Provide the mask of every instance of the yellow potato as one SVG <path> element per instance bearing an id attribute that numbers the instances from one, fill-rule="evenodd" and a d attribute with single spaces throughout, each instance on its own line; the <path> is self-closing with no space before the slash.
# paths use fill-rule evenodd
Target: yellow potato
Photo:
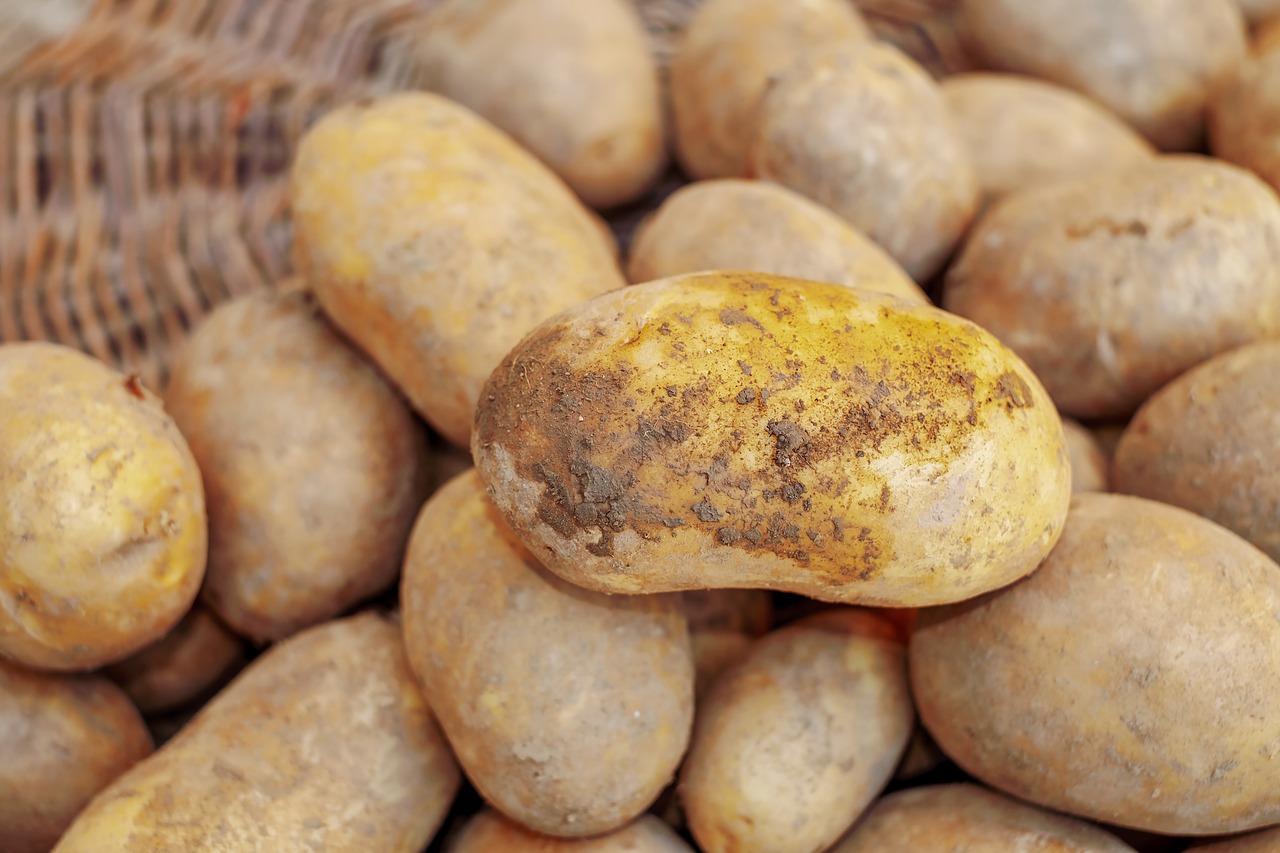
<path id="1" fill-rule="evenodd" d="M 773 588 L 835 602 L 914 606 L 962 599 L 1011 582 L 1032 570 L 1059 535 L 1069 496 L 1069 470 L 1059 417 L 1033 374 L 1008 350 L 980 328 L 934 308 L 867 291 L 755 273 L 712 272 L 659 280 L 604 295 L 544 323 L 515 348 L 492 375 L 478 411 L 472 454 L 494 500 L 517 534 L 548 568 L 580 586 L 607 592 L 633 593 L 708 588 Z"/>
<path id="2" fill-rule="evenodd" d="M 152 751 L 152 740 L 137 710 L 121 690 L 101 676 L 58 675 L 29 672 L 0 660 L 0 849 L 8 853 L 47 853 L 74 818 L 98 791 Z"/>
<path id="3" fill-rule="evenodd" d="M 1091 432 L 1076 421 L 1063 418 L 1063 424 L 1069 458 L 1072 471 L 1072 492 L 1097 491 L 1108 491 L 1109 462 L 1098 441 Z"/>
<path id="4" fill-rule="evenodd" d="M 631 247 L 628 270 L 631 280 L 636 283 L 680 274 L 719 269 L 748 270 L 867 288 L 927 304 L 927 297 L 891 257 L 837 215 L 801 195 L 778 185 L 760 181 L 729 179 L 692 183 L 673 193 L 640 228 Z"/>
<path id="5" fill-rule="evenodd" d="M 672 779 L 687 745 L 692 721 L 694 673 L 685 619 L 677 596 L 607 596 L 578 589 L 546 572 L 506 529 L 473 469 L 445 485 L 427 502 L 414 529 L 405 562 L 401 596 L 404 634 L 411 663 L 464 771 L 488 803 L 526 827 L 547 834 L 570 837 L 612 832 L 643 813 Z"/>
<path id="6" fill-rule="evenodd" d="M 745 175 L 748 139 L 754 127 L 760 98 L 774 76 L 822 45 L 852 45 L 869 40 L 870 32 L 853 4 L 842 0 L 802 0 L 796 3 L 773 0 L 709 0 L 700 4 L 678 41 L 670 68 L 670 94 L 677 155 L 685 171 L 695 179 L 737 177 Z"/>
<path id="7" fill-rule="evenodd" d="M 1280 737 L 1280 566 L 1236 535 L 1190 512 L 1136 497 L 1085 492 L 1074 497 L 1065 532 L 1048 558 L 1025 580 L 973 602 L 923 611 L 909 647 L 912 688 L 921 718 L 941 748 L 964 770 L 1012 796 L 1069 814 L 1163 834 L 1200 835 L 1242 831 L 1280 822 L 1280 792 L 1275 785 L 1274 764 Z"/>
<path id="8" fill-rule="evenodd" d="M 205 571 L 207 527 L 201 474 L 183 437 L 157 398 L 137 381 L 78 351 L 45 342 L 0 344 L 0 567 L 0 655 L 29 667 L 59 670 L 91 670 L 124 658 L 162 637 L 183 617 L 197 594 Z"/>
<path id="9" fill-rule="evenodd" d="M 577 0 L 442 0 L 412 32 L 413 84 L 448 96 L 502 128 L 556 172 L 589 206 L 609 207 L 638 198 L 659 178 L 667 162 L 657 66 L 634 5 L 626 0 L 594 0 L 586 5 Z"/>
<path id="10" fill-rule="evenodd" d="M 1210 147 L 1215 156 L 1253 171 L 1274 188 L 1280 188 L 1280 69 L 1280 52 L 1273 51 L 1265 42 L 1259 46 L 1260 55 L 1242 64 L 1230 78 L 1215 90 L 1209 106 L 1209 125 Z M 1280 43 L 1280 24 L 1276 24 L 1275 35 L 1263 37 Z"/>
<path id="11" fill-rule="evenodd" d="M 409 671 L 397 627 L 375 613 L 368 612 L 303 631 L 267 651 L 206 706 L 174 739 L 106 788 L 73 823 L 54 853 L 102 853 L 106 851 L 269 853 L 288 851 L 420 853 L 438 829 L 460 784 L 460 773 Z"/>
<path id="12" fill-rule="evenodd" d="M 480 386 L 505 353 L 536 323 L 589 297 L 625 285 L 608 231 L 543 164 L 483 119 L 440 96 L 424 93 L 400 93 L 335 109 L 318 121 L 301 141 L 292 173 L 298 261 L 325 311 L 340 330 L 366 352 L 435 428 L 454 444 L 466 445 Z"/>
<path id="13" fill-rule="evenodd" d="M 408 533 L 428 488 L 425 433 L 392 385 L 324 320 L 309 292 L 278 294 L 262 292 L 223 303 L 194 331 L 175 360 L 165 402 L 199 462 L 207 490 L 210 544 L 204 599 L 232 629 L 259 641 L 280 639 L 336 616 L 395 582 Z"/>
<path id="14" fill-rule="evenodd" d="M 472 818 L 449 849 L 449 853 L 693 853 L 690 847 L 659 819 L 651 815 L 645 815 L 625 827 L 610 833 L 587 839 L 567 839 L 538 835 L 506 819 L 492 810 L 484 810 Z"/>

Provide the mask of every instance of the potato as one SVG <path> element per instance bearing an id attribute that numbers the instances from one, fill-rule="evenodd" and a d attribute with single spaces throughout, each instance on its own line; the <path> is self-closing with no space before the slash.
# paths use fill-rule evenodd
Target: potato
<path id="1" fill-rule="evenodd" d="M 244 664 L 247 656 L 243 641 L 218 621 L 206 607 L 197 604 L 170 633 L 156 643 L 105 670 L 105 674 L 123 689 L 143 714 L 156 714 L 171 711 L 202 697 Z"/>
<path id="2" fill-rule="evenodd" d="M 1108 491 L 1108 480 L 1109 462 L 1093 433 L 1074 420 L 1063 418 L 1063 426 L 1072 473 L 1072 492 L 1099 491 Z"/>
<path id="3" fill-rule="evenodd" d="M 976 174 L 984 206 L 1015 189 L 1122 169 L 1155 153 L 1151 145 L 1121 119 L 1093 101 L 1059 85 L 1011 74 L 972 72 L 949 76 L 940 81 L 942 94 Z"/>
<path id="4" fill-rule="evenodd" d="M 204 599 L 231 628 L 258 641 L 277 640 L 334 617 L 395 582 L 410 528 L 427 491 L 426 436 L 393 386 L 324 321 L 310 293 L 276 294 L 261 292 L 222 304 L 192 333 L 174 363 L 165 401 L 200 465 L 207 491 L 210 547 Z"/>
<path id="5" fill-rule="evenodd" d="M 1271 52 L 1276 46 L 1280 46 L 1280 16 L 1270 18 L 1263 22 L 1257 27 L 1251 46 L 1251 55 L 1260 57 Z M 1231 84 L 1220 86 L 1210 99 L 1210 136 L 1212 140 L 1214 130 L 1214 116 L 1215 104 L 1221 101 L 1221 92 Z M 1250 63 L 1247 61 L 1236 68 L 1236 74 L 1248 74 Z"/>
<path id="6" fill-rule="evenodd" d="M 1188 850 L 1194 853 L 1271 853 L 1280 848 L 1280 826 L 1232 838 L 1219 840 L 1206 844 L 1195 844 Z"/>
<path id="7" fill-rule="evenodd" d="M 1064 415 L 1080 418 L 1127 416 L 1164 383 L 1218 353 L 1258 339 L 1280 335 L 1280 202 L 1266 185 L 1242 169 L 1202 157 L 1168 154 L 1131 167 L 1123 173 L 1027 189 L 1006 197 L 979 222 L 947 277 L 942 306 L 991 331 L 1029 363 Z"/>
<path id="8" fill-rule="evenodd" d="M 696 179 L 744 176 L 747 162 L 747 142 L 755 125 L 760 99 L 773 77 L 793 63 L 825 45 L 845 46 L 867 41 L 871 33 L 852 3 L 841 0 L 810 0 L 780 3 L 775 0 L 708 0 L 700 5 L 678 41 L 670 68 L 670 96 L 677 156 L 685 172 Z"/>
<path id="9" fill-rule="evenodd" d="M 1132 853 L 1132 849 L 1110 834 L 1090 824 L 1015 801 L 972 784 L 960 783 L 920 787 L 896 792 L 878 801 L 854 830 L 829 853 L 918 853 L 922 851 L 963 851 L 967 853 L 1009 853 L 1013 851 L 1043 851 L 1055 853 Z"/>
<path id="10" fill-rule="evenodd" d="M 687 619 L 691 633 L 721 630 L 731 630 L 754 636 L 760 636 L 771 630 L 773 619 L 773 607 L 772 596 L 767 591 L 739 589 L 693 589 L 681 593 L 681 607 Z"/>
<path id="11" fill-rule="evenodd" d="M 645 811 L 674 776 L 688 742 L 692 722 L 694 673 L 686 625 L 678 596 L 612 597 L 580 590 L 545 572 L 504 526 L 473 469 L 445 485 L 426 504 L 415 527 L 405 562 L 401 594 L 404 634 L 411 664 L 465 773 L 488 803 L 531 830 L 557 836 L 587 836 L 617 830 Z"/>
<path id="12" fill-rule="evenodd" d="M 1205 104 L 1211 90 L 1241 62 L 1246 52 L 1245 24 L 1234 0 L 1046 0 L 1030 3 L 1019 0 L 960 0 L 956 25 L 969 51 L 986 67 L 1040 77 L 1084 93 L 1119 114 L 1162 150 L 1195 149 L 1203 137 Z"/>
<path id="13" fill-rule="evenodd" d="M 1263 46 L 1265 53 L 1242 64 L 1235 74 L 1216 89 L 1210 102 L 1208 123 L 1211 149 L 1215 156 L 1253 171 L 1274 188 L 1280 188 L 1280 53 Z M 1280 43 L 1280 27 L 1275 38 Z"/>
<path id="14" fill-rule="evenodd" d="M 810 853 L 826 849 L 847 830 L 890 779 L 911 734 L 914 718 L 905 667 L 905 649 L 890 624 L 864 633 L 855 620 L 871 614 L 839 614 L 852 618 L 842 627 L 831 620 L 782 628 L 757 641 L 741 662 L 724 672 L 699 705 L 697 723 L 681 775 L 680 793 L 692 835 L 705 853 Z"/>
<path id="15" fill-rule="evenodd" d="M 94 358 L 58 344 L 9 343 L 0 345 L 0 569 L 0 655 L 28 667 L 56 670 L 90 670 L 124 658 L 166 634 L 190 608 L 204 576 L 207 529 L 201 475 L 187 444 L 157 398 L 134 377 L 125 377 Z"/>
<path id="16" fill-rule="evenodd" d="M 917 281 L 924 281 L 940 269 L 967 227 L 977 205 L 979 192 L 974 170 L 937 85 L 912 59 L 888 44 L 878 42 L 816 52 L 782 72 L 762 99 L 748 157 L 753 175 L 782 184 L 834 210 L 885 250 Z"/>
<path id="17" fill-rule="evenodd" d="M 153 750 L 151 738 L 137 710 L 121 690 L 103 677 L 34 673 L 0 660 L 0 810 L 0 848 L 7 853 L 46 853 L 93 795 Z"/>
<path id="18" fill-rule="evenodd" d="M 1131 421 L 1118 446 L 1114 466 L 1116 490 L 1185 508 L 1228 528 L 1280 562 L 1280 476 L 1276 476 L 1276 450 L 1280 442 L 1280 341 L 1253 344 L 1221 355 L 1180 376 L 1149 399 Z"/>
<path id="19" fill-rule="evenodd" d="M 1275 785 L 1274 760 L 1280 745 L 1280 713 L 1274 700 L 1280 689 L 1280 566 L 1231 532 L 1182 509 L 1131 496 L 1087 493 L 1074 496 L 1065 532 L 1048 558 L 1024 581 L 972 602 L 923 611 L 909 648 L 912 687 L 921 718 L 941 748 L 965 771 L 1015 797 L 1079 816 L 1164 834 L 1198 835 L 1241 831 L 1280 822 L 1280 792 Z"/>
<path id="20" fill-rule="evenodd" d="M 399 93 L 331 110 L 301 140 L 292 172 L 297 259 L 326 313 L 344 334 L 365 350 L 427 420 L 453 443 L 466 446 L 481 384 L 505 354 L 536 323 L 587 298 L 625 285 L 610 236 L 603 226 L 546 167 L 489 123 L 442 97 L 426 93 Z"/>
<path id="21" fill-rule="evenodd" d="M 398 628 L 374 612 L 367 612 L 305 630 L 268 650 L 217 696 L 173 740 L 119 778 L 94 799 L 55 848 L 56 853 L 99 853 L 106 850 L 241 853 L 303 850 L 419 853 L 438 829 L 460 784 L 460 773 L 407 667 Z"/>
<path id="22" fill-rule="evenodd" d="M 959 600 L 1008 583 L 1032 570 L 1058 537 L 1069 496 L 1069 471 L 1059 417 L 1032 372 L 985 331 L 939 310 L 868 291 L 754 273 L 715 272 L 662 279 L 598 297 L 542 324 L 510 353 L 488 382 L 477 417 L 472 456 L 494 500 L 515 532 L 550 570 L 586 589 L 624 593 L 710 588 L 780 589 L 827 601 L 905 606 Z"/>
<path id="23" fill-rule="evenodd" d="M 564 839 L 538 835 L 506 819 L 492 810 L 486 809 L 472 818 L 453 844 L 448 849 L 449 853 L 512 853 L 517 850 L 526 853 L 694 853 L 662 820 L 646 814 L 625 827 L 608 834 L 586 839 Z"/>
<path id="24" fill-rule="evenodd" d="M 635 7 L 626 0 L 600 0 L 584 5 L 576 0 L 442 0 L 413 31 L 413 75 L 405 82 L 438 92 L 470 108 L 512 136 L 556 172 L 589 206 L 610 207 L 639 198 L 659 178 L 667 162 L 657 66 Z"/>
<path id="25" fill-rule="evenodd" d="M 835 214 L 795 192 L 768 182 L 727 179 L 692 183 L 670 195 L 638 232 L 629 257 L 630 280 L 639 282 L 706 270 L 748 270 L 867 288 L 922 303 L 929 301 L 923 292 L 883 250 Z"/>

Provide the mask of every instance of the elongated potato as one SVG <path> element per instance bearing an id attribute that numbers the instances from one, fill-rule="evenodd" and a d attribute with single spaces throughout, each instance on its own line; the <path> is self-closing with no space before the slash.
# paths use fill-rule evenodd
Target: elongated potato
<path id="1" fill-rule="evenodd" d="M 0 849 L 8 853 L 47 853 L 71 822 L 97 792 L 152 751 L 152 740 L 138 711 L 120 689 L 101 676 L 60 675 L 29 672 L 0 660 L 0 792 Z"/>
<path id="2" fill-rule="evenodd" d="M 1164 151 L 1194 149 L 1203 137 L 1205 104 L 1210 91 L 1243 60 L 1246 50 L 1245 26 L 1234 0 L 1036 0 L 961 0 L 957 24 L 970 52 L 986 67 L 1041 77 L 1083 92 L 1118 113 Z"/>
<path id="3" fill-rule="evenodd" d="M 258 641 L 279 639 L 340 614 L 395 582 L 409 531 L 427 491 L 426 437 L 405 403 L 386 379 L 326 323 L 309 292 L 277 294 L 262 292 L 223 303 L 192 333 L 175 361 L 165 402 L 199 462 L 207 491 L 210 545 L 204 600 L 235 630 Z"/>
<path id="4" fill-rule="evenodd" d="M 612 832 L 644 813 L 674 775 L 686 747 L 692 723 L 694 674 L 686 624 L 677 596 L 611 597 L 578 589 L 551 575 L 516 541 L 486 497 L 477 473 L 472 469 L 444 486 L 426 504 L 416 524 L 406 558 L 402 586 L 403 627 L 410 661 L 464 771 L 488 803 L 524 826 L 542 833 L 570 837 Z"/>
<path id="5" fill-rule="evenodd" d="M 449 853 L 562 853 L 692 853 L 691 848 L 662 821 L 651 815 L 642 816 L 634 822 L 614 832 L 586 839 L 565 839 L 535 834 L 491 810 L 485 810 L 474 816 L 449 848 Z"/>
<path id="6" fill-rule="evenodd" d="M 77 819 L 55 849 L 57 853 L 98 853 L 105 850 L 241 853 L 304 850 L 419 853 L 438 829 L 460 784 L 460 773 L 407 666 L 398 627 L 371 611 L 308 629 L 269 649 L 212 701 L 174 739 L 106 788 Z"/>
<path id="7" fill-rule="evenodd" d="M 837 626 L 829 616 L 825 621 L 782 628 L 757 641 L 740 663 L 724 671 L 699 706 L 697 724 L 681 774 L 680 791 L 692 834 L 705 853 L 807 853 L 828 849 L 852 824 L 891 778 L 913 729 L 914 715 L 907 683 L 905 649 L 890 625 L 864 633 L 854 620 Z"/>
<path id="8" fill-rule="evenodd" d="M 1274 188 L 1280 188 L 1280 66 L 1280 53 L 1269 48 L 1265 42 L 1260 42 L 1258 55 L 1242 64 L 1232 76 L 1215 89 L 1209 105 L 1208 119 L 1210 147 L 1215 156 L 1251 170 Z M 1262 38 L 1280 43 L 1280 23 L 1273 35 L 1263 34 Z"/>
<path id="9" fill-rule="evenodd" d="M 333 110 L 314 125 L 301 142 L 292 172 L 297 259 L 323 308 L 340 330 L 368 353 L 424 417 L 450 441 L 466 446 L 481 384 L 503 356 L 536 323 L 586 298 L 625 285 L 611 237 L 601 224 L 545 166 L 486 121 L 442 97 L 426 93 L 399 93 Z"/>
<path id="10" fill-rule="evenodd" d="M 853 4 L 838 0 L 804 0 L 800 2 L 777 2 L 773 0 L 709 0 L 701 4 L 682 34 L 670 65 L 670 93 L 677 155 L 685 171 L 696 179 L 742 177 L 746 170 L 747 142 L 755 124 L 759 102 L 772 77 L 823 45 L 851 45 L 869 40 L 871 34 Z"/>
<path id="11" fill-rule="evenodd" d="M 56 670 L 90 670 L 117 661 L 158 640 L 182 618 L 197 595 L 205 570 L 207 531 L 201 474 L 186 442 L 155 396 L 134 378 L 127 378 L 92 357 L 66 347 L 43 343 L 0 344 L 0 654 L 25 666 Z"/>
<path id="12" fill-rule="evenodd" d="M 1082 418 L 1126 417 L 1147 398 L 1175 376 L 1222 351 L 1280 334 L 1280 202 L 1269 187 L 1242 169 L 1200 156 L 1170 155 L 1151 158 L 1120 173 L 1032 188 L 1008 196 L 979 222 L 947 277 L 942 306 L 991 331 L 1027 361 L 1065 415 Z"/>
<path id="13" fill-rule="evenodd" d="M 725 587 L 781 589 L 828 601 L 912 606 L 958 600 L 1008 583 L 1032 570 L 1058 536 L 1069 497 L 1069 470 L 1059 418 L 1032 372 L 987 332 L 944 312 L 868 291 L 752 273 L 715 272 L 658 280 L 597 298 L 544 323 L 511 352 L 486 385 L 472 445 L 477 468 L 511 527 L 548 568 L 582 587 L 627 593 Z"/>
<path id="14" fill-rule="evenodd" d="M 1063 418 L 1063 424 L 1069 458 L 1072 471 L 1072 492 L 1093 491 L 1107 491 L 1109 479 L 1109 462 L 1098 441 L 1090 431 L 1074 420 Z"/>
<path id="15" fill-rule="evenodd" d="M 1280 563 L 1280 478 L 1275 473 L 1275 453 L 1280 444 L 1280 342 L 1271 341 L 1243 347 L 1211 359 L 1162 388 L 1136 413 L 1117 446 L 1114 468 L 1116 490 L 1183 507 L 1230 529 Z"/>
<path id="16" fill-rule="evenodd" d="M 921 853 L 925 851 L 963 851 L 967 853 L 1005 853 L 1028 850 L 1062 853 L 1133 853 L 1132 849 L 1113 835 L 1082 821 L 1045 811 L 968 783 L 920 787 L 896 792 L 877 802 L 854 830 L 829 853 Z"/>
<path id="17" fill-rule="evenodd" d="M 1231 532 L 1184 510 L 1127 495 L 1076 494 L 1064 534 L 1051 554 L 1029 578 L 965 605 L 923 610 L 910 644 L 911 683 L 921 718 L 943 750 L 972 775 L 1016 797 L 1079 816 L 1164 834 L 1200 835 L 1242 831 L 1280 822 L 1280 792 L 1274 784 L 1274 761 L 1280 746 L 1280 711 L 1273 700 L 1280 690 L 1280 566 Z"/>
<path id="18" fill-rule="evenodd" d="M 928 298 L 891 257 L 837 215 L 801 195 L 775 184 L 759 181 L 728 179 L 693 183 L 673 193 L 639 230 L 629 256 L 629 277 L 636 283 L 680 274 L 723 269 L 748 270 L 868 288 L 926 304 Z"/>
<path id="19" fill-rule="evenodd" d="M 610 207 L 638 198 L 657 180 L 667 162 L 657 66 L 634 5 L 624 0 L 595 0 L 587 5 L 575 0 L 444 0 L 427 15 L 413 32 L 412 59 L 415 73 L 409 82 L 436 91 L 472 109 L 508 133 L 556 172 L 586 203 L 594 207 Z"/>

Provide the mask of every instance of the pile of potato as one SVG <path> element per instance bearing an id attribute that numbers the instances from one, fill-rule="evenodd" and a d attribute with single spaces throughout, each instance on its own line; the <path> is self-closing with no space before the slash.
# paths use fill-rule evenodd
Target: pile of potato
<path id="1" fill-rule="evenodd" d="M 1225 0 L 957 0 L 952 24 L 983 70 L 936 79 L 872 32 L 849 0 L 704 0 L 661 74 L 634 6 L 622 0 L 443 0 L 413 29 L 418 91 L 382 95 L 320 116 L 303 141 L 292 170 L 298 279 L 226 303 L 195 329 L 159 392 L 79 352 L 40 342 L 0 345 L 0 852 L 185 851 L 715 853 L 1280 851 L 1280 196 L 1280 16 L 1280 3 Z M 633 241 L 620 248 L 607 221 L 628 203 L 649 211 Z M 671 195 L 655 190 L 673 161 L 688 181 Z"/>

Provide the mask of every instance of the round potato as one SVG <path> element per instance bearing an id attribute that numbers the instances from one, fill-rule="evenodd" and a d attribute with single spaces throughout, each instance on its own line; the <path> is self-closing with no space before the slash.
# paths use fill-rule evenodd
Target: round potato
<path id="1" fill-rule="evenodd" d="M 905 666 L 905 649 L 890 624 L 864 633 L 855 619 L 840 627 L 829 615 L 824 621 L 798 624 L 777 630 L 756 642 L 741 662 L 725 671 L 699 706 L 697 722 L 681 774 L 680 793 L 692 835 L 705 853 L 810 853 L 828 848 L 845 832 L 890 779 L 911 734 L 914 719 Z M 849 614 L 864 619 L 871 614 Z"/>
<path id="2" fill-rule="evenodd" d="M 1188 509 L 1230 529 L 1280 563 L 1280 476 L 1276 476 L 1276 451 L 1280 444 L 1280 342 L 1271 341 L 1244 347 L 1216 357 L 1181 376 L 1155 394 L 1134 416 L 1117 447 L 1113 470 L 1117 491 L 1145 497 Z"/>
<path id="3" fill-rule="evenodd" d="M 87 355 L 60 345 L 41 343 L 0 344 L 0 573 L 0 654 L 28 667 L 55 670 L 91 670 L 124 658 L 159 639 L 181 620 L 197 595 L 205 570 L 207 533 L 203 487 L 199 469 L 184 438 L 158 399 L 134 377 L 126 377 Z"/>
<path id="4" fill-rule="evenodd" d="M 104 851 L 210 851 L 244 853 L 304 850 L 414 853 L 423 850 L 442 823 L 460 783 L 460 773 L 407 666 L 398 627 L 376 613 L 368 612 L 308 629 L 267 650 L 212 701 L 173 740 L 111 784 L 91 802 L 55 848 L 55 853 L 100 853 Z"/>
<path id="5" fill-rule="evenodd" d="M 564 839 L 535 834 L 491 810 L 484 810 L 472 818 L 449 848 L 449 853 L 570 853 L 693 853 L 690 847 L 659 818 L 646 814 L 620 830 L 586 839 Z"/>
<path id="6" fill-rule="evenodd" d="M 1033 373 L 983 329 L 942 311 L 875 292 L 754 273 L 711 272 L 642 283 L 590 301 L 544 323 L 511 352 L 489 380 L 478 413 L 472 456 L 496 503 L 521 540 L 553 571 L 583 588 L 625 593 L 711 588 L 780 589 L 827 601 L 909 607 L 962 599 L 1008 583 L 1032 570 L 1058 537 L 1069 497 L 1070 477 L 1060 419 Z"/>
<path id="7" fill-rule="evenodd" d="M 260 292 L 224 303 L 198 326 L 175 359 L 165 402 L 200 465 L 207 491 L 210 544 L 204 599 L 233 630 L 259 641 L 277 640 L 334 617 L 395 582 L 409 531 L 427 492 L 426 436 L 397 392 L 367 360 L 338 335 L 322 317 L 311 294 Z"/>
<path id="8" fill-rule="evenodd" d="M 1114 114 L 1093 101 L 1065 87 L 1013 74 L 974 72 L 951 75 L 940 81 L 941 91 L 976 174 L 984 206 L 1015 189 L 1118 170 L 1154 154 L 1151 144 Z"/>
<path id="9" fill-rule="evenodd" d="M 1126 172 L 1031 188 L 1009 195 L 979 222 L 947 277 L 942 306 L 991 331 L 1029 363 L 1064 415 L 1081 418 L 1127 416 L 1164 383 L 1217 353 L 1257 340 L 1280 335 L 1280 202 L 1270 188 L 1242 169 L 1203 157 L 1166 155 L 1131 166 Z"/>
<path id="10" fill-rule="evenodd" d="M 687 273 L 724 269 L 747 270 L 862 287 L 926 304 L 929 300 L 911 278 L 882 249 L 835 214 L 803 196 L 778 185 L 760 181 L 729 179 L 692 183 L 670 195 L 639 230 L 629 256 L 629 277 L 635 283 Z"/>
<path id="11" fill-rule="evenodd" d="M 1108 491 L 1109 462 L 1098 441 L 1090 431 L 1077 422 L 1069 419 L 1063 419 L 1063 424 L 1069 458 L 1072 471 L 1072 492 L 1099 491 Z"/>
<path id="12" fill-rule="evenodd" d="M 1244 63 L 1230 79 L 1216 89 L 1209 105 L 1209 125 L 1210 147 L 1215 156 L 1253 171 L 1274 188 L 1280 188 L 1280 51 L 1265 49 L 1262 54 Z M 1276 40 L 1280 42 L 1280 29 L 1277 30 Z"/>
<path id="13" fill-rule="evenodd" d="M 611 207 L 637 198 L 657 181 L 667 162 L 657 65 L 634 5 L 626 0 L 597 0 L 585 5 L 577 0 L 443 0 L 412 31 L 412 75 L 407 82 L 438 92 L 470 108 L 512 136 L 556 172 L 589 206 Z"/>
<path id="14" fill-rule="evenodd" d="M 966 604 L 923 611 L 910 644 L 910 673 L 919 714 L 941 748 L 965 771 L 1015 797 L 1075 815 L 1169 835 L 1199 835 L 1241 831 L 1280 822 L 1280 792 L 1274 783 L 1274 757 L 1280 748 L 1280 712 L 1273 698 L 1280 692 L 1280 566 L 1233 533 L 1187 511 L 1137 497 L 1090 493 L 1075 495 L 1064 534 L 1038 570 L 1017 584 Z"/>
<path id="15" fill-rule="evenodd" d="M 466 446 L 481 385 L 506 352 L 537 322 L 594 295 L 625 285 L 611 237 L 603 226 L 543 164 L 482 118 L 438 95 L 412 91 L 334 109 L 313 125 L 301 142 L 291 172 L 298 261 L 327 315 L 397 384 L 417 410 L 451 442 Z"/>
<path id="16" fill-rule="evenodd" d="M 1021 803 L 972 784 L 960 783 L 920 787 L 896 792 L 878 801 L 849 835 L 832 849 L 829 853 L 919 853 L 923 851 L 961 850 L 965 853 L 1005 853 L 1036 850 L 1057 853 L 1133 853 L 1132 849 L 1114 836 L 1087 823 Z"/>
<path id="17" fill-rule="evenodd" d="M 979 193 L 975 173 L 936 82 L 908 56 L 888 44 L 878 42 L 816 52 L 786 69 L 763 97 L 749 156 L 752 174 L 790 188 L 832 209 L 885 250 L 917 281 L 927 280 L 942 266 L 967 227 L 975 211 Z"/>
<path id="18" fill-rule="evenodd" d="M 40 674 L 0 661 L 0 786 L 0 848 L 7 853 L 47 853 L 74 818 L 98 791 L 152 751 L 152 740 L 138 711 L 120 689 L 101 676 Z"/>
<path id="19" fill-rule="evenodd" d="M 404 634 L 411 664 L 465 773 L 488 803 L 527 828 L 554 836 L 579 837 L 615 831 L 644 812 L 674 776 L 688 742 L 692 723 L 694 671 L 686 624 L 677 596 L 607 596 L 575 588 L 547 572 L 515 540 L 488 499 L 474 469 L 445 485 L 425 505 L 414 530 L 405 562 L 401 599 Z"/>
<path id="20" fill-rule="evenodd" d="M 869 40 L 871 34 L 853 4 L 842 0 L 805 0 L 801 2 L 778 2 L 774 0 L 708 0 L 700 5 L 680 38 L 670 66 L 670 94 L 677 155 L 685 171 L 695 179 L 741 177 L 746 172 L 747 144 L 756 121 L 760 99 L 773 77 L 793 63 L 825 45 L 850 45 Z"/>
<path id="21" fill-rule="evenodd" d="M 1242 61 L 1246 52 L 1245 22 L 1233 0 L 992 0 L 960 0 L 956 25 L 967 47 L 984 66 L 1044 78 L 1086 94 L 1120 115 L 1163 150 L 1193 150 L 1203 138 L 1205 105 L 1210 91 Z"/>

